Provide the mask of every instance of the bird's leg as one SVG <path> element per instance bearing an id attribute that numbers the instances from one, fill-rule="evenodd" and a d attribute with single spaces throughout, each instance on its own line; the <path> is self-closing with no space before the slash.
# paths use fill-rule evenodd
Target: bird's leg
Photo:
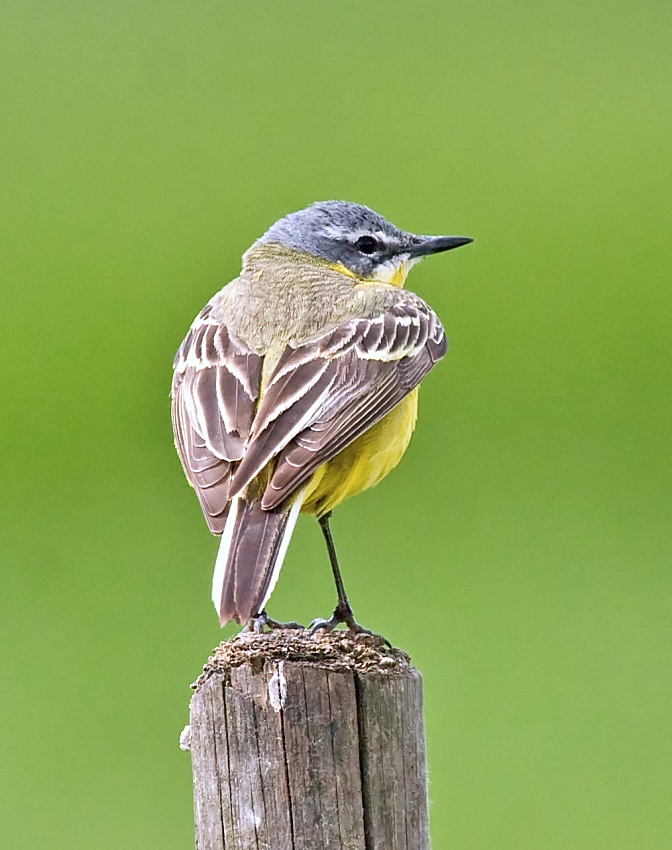
<path id="1" fill-rule="evenodd" d="M 315 619 L 310 627 L 311 633 L 321 630 L 330 631 L 343 622 L 352 632 L 372 634 L 369 630 L 362 627 L 355 621 L 352 609 L 347 598 L 339 566 L 334 543 L 329 524 L 331 511 L 317 519 L 324 535 L 337 592 L 337 604 L 332 615 L 329 620 Z"/>
<path id="2" fill-rule="evenodd" d="M 281 622 L 274 620 L 268 616 L 264 609 L 260 613 L 252 616 L 242 631 L 242 633 L 253 632 L 257 634 L 262 634 L 265 626 L 270 630 L 281 629 L 299 629 L 303 630 L 306 627 L 296 622 Z"/>

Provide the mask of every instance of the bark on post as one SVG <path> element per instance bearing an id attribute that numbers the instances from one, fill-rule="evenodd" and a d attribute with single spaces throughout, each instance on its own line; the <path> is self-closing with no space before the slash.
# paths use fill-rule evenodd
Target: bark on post
<path id="1" fill-rule="evenodd" d="M 403 652 L 387 648 L 381 637 L 340 632 L 310 636 L 304 632 L 283 630 L 261 635 L 247 634 L 221 644 L 205 667 L 191 702 L 190 743 L 193 767 L 197 850 L 403 850 L 428 850 L 429 846 L 421 676 Z"/>

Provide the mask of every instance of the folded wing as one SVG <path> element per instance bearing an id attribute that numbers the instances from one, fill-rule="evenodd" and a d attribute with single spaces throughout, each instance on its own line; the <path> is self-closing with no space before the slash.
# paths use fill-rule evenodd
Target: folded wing
<path id="1" fill-rule="evenodd" d="M 233 336 L 228 329 L 211 318 L 211 309 L 209 304 L 196 319 L 175 358 L 172 391 L 172 415 L 176 446 L 186 475 L 197 494 L 210 529 L 215 534 L 221 534 L 225 526 L 229 502 L 229 491 L 233 469 L 243 457 L 252 427 L 261 379 L 262 359 Z"/>
<path id="2" fill-rule="evenodd" d="M 278 361 L 252 423 L 248 442 L 241 459 L 231 478 L 229 492 L 231 496 L 240 493 L 271 460 L 275 459 L 274 473 L 263 495 L 262 508 L 270 511 L 304 484 L 318 467 L 334 456 L 382 418 L 417 386 L 434 364 L 445 354 L 447 346 L 444 330 L 436 315 L 419 297 L 407 292 L 400 292 L 399 302 L 385 311 L 365 319 L 351 319 L 298 346 L 288 346 Z"/>

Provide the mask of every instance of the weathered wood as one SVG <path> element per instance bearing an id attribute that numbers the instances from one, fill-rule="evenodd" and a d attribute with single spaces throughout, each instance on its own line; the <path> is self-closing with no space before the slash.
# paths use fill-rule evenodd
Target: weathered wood
<path id="1" fill-rule="evenodd" d="M 429 849 L 421 677 L 401 651 L 389 649 L 379 637 L 339 632 L 309 636 L 304 632 L 283 630 L 262 635 L 246 634 L 220 645 L 204 669 L 191 702 L 191 748 L 194 782 L 197 850 L 423 850 Z"/>

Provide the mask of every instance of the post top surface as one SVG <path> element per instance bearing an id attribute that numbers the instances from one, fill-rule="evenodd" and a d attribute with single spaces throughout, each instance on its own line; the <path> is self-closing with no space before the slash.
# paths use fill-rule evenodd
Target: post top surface
<path id="1" fill-rule="evenodd" d="M 233 668 L 248 664 L 256 671 L 261 671 L 267 662 L 283 661 L 307 664 L 337 671 L 349 670 L 366 673 L 398 674 L 410 671 L 410 657 L 401 650 L 389 647 L 381 636 L 338 630 L 328 633 L 310 634 L 307 630 L 291 629 L 280 629 L 265 633 L 243 633 L 219 644 L 204 666 L 202 674 L 192 686 L 196 690 L 214 674 L 225 674 Z"/>

